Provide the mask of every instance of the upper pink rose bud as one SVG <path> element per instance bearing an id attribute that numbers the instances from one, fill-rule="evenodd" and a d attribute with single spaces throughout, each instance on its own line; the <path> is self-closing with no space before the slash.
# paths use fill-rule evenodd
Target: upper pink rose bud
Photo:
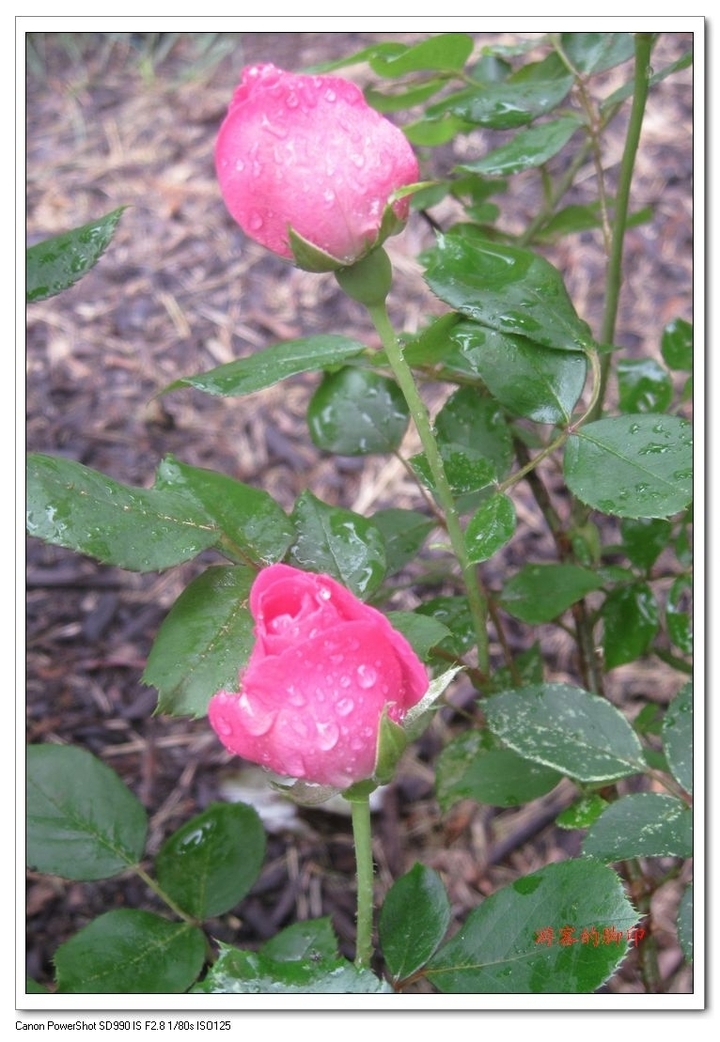
<path id="1" fill-rule="evenodd" d="M 418 161 L 402 131 L 366 104 L 360 88 L 345 79 L 331 76 L 289 74 L 268 63 L 245 68 L 218 136 L 215 157 L 220 186 L 227 208 L 246 234 L 282 257 L 293 258 L 288 228 L 335 261 L 337 267 L 351 265 L 408 219 L 408 198 L 392 202 L 390 197 L 398 189 L 419 181 Z"/>
<path id="2" fill-rule="evenodd" d="M 250 592 L 250 609 L 255 621 L 256 642 L 246 668 L 240 674 L 238 692 L 219 691 L 210 701 L 209 721 L 228 750 L 283 775 L 342 789 L 374 775 L 379 726 L 384 708 L 392 721 L 400 724 L 408 709 L 418 703 L 429 687 L 428 674 L 406 639 L 391 626 L 385 615 L 365 604 L 329 576 L 309 573 L 278 563 L 260 572 Z"/>

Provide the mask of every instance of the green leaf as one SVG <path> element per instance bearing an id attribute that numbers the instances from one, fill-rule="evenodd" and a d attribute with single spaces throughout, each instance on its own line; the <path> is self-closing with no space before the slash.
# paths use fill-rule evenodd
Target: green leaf
<path id="1" fill-rule="evenodd" d="M 473 460 L 481 457 L 493 463 L 493 474 L 499 478 L 505 477 L 511 466 L 513 457 L 512 436 L 502 411 L 494 400 L 482 396 L 475 387 L 463 387 L 453 393 L 436 416 L 435 429 L 441 451 L 447 446 L 460 446 Z"/>
<path id="2" fill-rule="evenodd" d="M 448 98 L 428 108 L 427 114 L 431 117 L 450 111 L 469 123 L 498 130 L 512 129 L 532 122 L 535 118 L 547 114 L 563 101 L 573 86 L 574 79 L 557 55 L 551 54 L 541 62 L 525 65 L 502 82 L 486 83 L 479 88 L 469 88 Z"/>
<path id="3" fill-rule="evenodd" d="M 118 909 L 100 916 L 57 949 L 54 959 L 57 973 L 57 993 L 130 994 L 184 993 L 200 973 L 205 958 L 205 939 L 202 931 L 183 922 L 171 922 L 149 912 L 131 909 Z"/>
<path id="4" fill-rule="evenodd" d="M 495 892 L 470 913 L 459 932 L 428 961 L 424 975 L 441 991 L 451 993 L 490 994 L 591 993 L 601 986 L 615 971 L 628 950 L 627 932 L 637 922 L 637 915 L 625 896 L 620 878 L 605 865 L 580 859 L 551 864 Z"/>
<path id="5" fill-rule="evenodd" d="M 338 957 L 325 959 L 320 951 L 310 950 L 307 958 L 294 960 L 272 958 L 263 951 L 254 952 L 235 949 L 221 943 L 218 958 L 202 981 L 191 989 L 194 994 L 371 994 L 391 992 L 390 986 L 376 977 L 370 970 L 356 969 L 352 963 Z"/>
<path id="6" fill-rule="evenodd" d="M 567 564 L 528 564 L 521 568 L 504 586 L 499 602 L 508 613 L 532 625 L 549 622 L 561 615 L 571 606 L 592 591 L 600 588 L 602 581 L 595 571 L 577 565 Z"/>
<path id="7" fill-rule="evenodd" d="M 590 328 L 576 313 L 559 272 L 543 257 L 522 248 L 449 233 L 441 238 L 430 255 L 425 280 L 439 298 L 474 321 L 500 332 L 525 337 L 537 343 L 556 350 L 577 352 L 593 345 Z"/>
<path id="8" fill-rule="evenodd" d="M 26 303 L 36 302 L 53 296 L 72 286 L 96 264 L 111 241 L 125 207 L 120 207 L 95 221 L 43 241 L 27 249 L 26 258 Z"/>
<path id="9" fill-rule="evenodd" d="M 462 69 L 472 52 L 474 45 L 473 38 L 467 33 L 443 33 L 433 36 L 395 54 L 389 53 L 376 53 L 369 56 L 370 67 L 378 75 L 386 77 L 400 77 L 412 72 L 429 70 L 433 71 L 454 72 Z"/>
<path id="10" fill-rule="evenodd" d="M 604 99 L 600 107 L 600 113 L 604 116 L 612 112 L 616 107 L 633 94 L 635 85 L 634 78 L 630 78 L 626 83 Z M 648 85 L 652 88 L 677 71 L 684 69 L 692 65 L 693 61 L 693 52 L 691 50 L 686 52 L 677 60 L 650 76 Z"/>
<path id="11" fill-rule="evenodd" d="M 446 81 L 444 77 L 438 77 L 413 87 L 403 86 L 399 89 L 391 93 L 382 92 L 370 87 L 366 88 L 364 92 L 366 102 L 377 111 L 384 114 L 400 111 L 421 104 L 443 87 Z"/>
<path id="12" fill-rule="evenodd" d="M 416 146 L 433 147 L 441 145 L 451 140 L 468 128 L 465 121 L 454 115 L 449 115 L 434 119 L 421 119 L 406 125 L 403 130 L 409 142 Z"/>
<path id="13" fill-rule="evenodd" d="M 662 732 L 663 747 L 669 765 L 674 777 L 687 793 L 693 793 L 693 685 L 689 682 L 684 685 L 668 707 L 663 723 Z"/>
<path id="14" fill-rule="evenodd" d="M 325 376 L 309 403 L 307 415 L 308 426 L 312 440 L 319 448 L 341 455 L 361 455 L 392 452 L 398 448 L 406 432 L 409 420 L 409 411 L 403 395 L 395 381 L 370 371 L 348 366 Z"/>
<path id="15" fill-rule="evenodd" d="M 142 681 L 157 688 L 159 694 L 158 711 L 172 715 L 205 716 L 211 695 L 224 688 L 233 690 L 237 687 L 239 670 L 247 661 L 254 642 L 253 621 L 248 608 L 249 591 L 256 574 L 253 570 L 234 566 L 215 566 L 209 568 L 189 584 L 177 600 L 161 625 L 149 655 Z"/>
<path id="16" fill-rule="evenodd" d="M 483 707 L 490 730 L 507 745 L 526 758 L 546 765 L 582 782 L 600 782 L 611 781 L 643 771 L 645 766 L 640 741 L 625 717 L 606 700 L 574 686 L 558 683 L 550 683 L 531 686 L 494 695 L 484 701 Z"/>
<path id="17" fill-rule="evenodd" d="M 426 661 L 431 651 L 450 635 L 449 629 L 437 619 L 411 611 L 388 611 L 387 616 L 393 627 L 405 636 L 420 659 Z"/>
<path id="18" fill-rule="evenodd" d="M 460 169 L 489 176 L 506 176 L 542 165 L 562 150 L 574 133 L 584 124 L 577 114 L 570 114 L 551 121 L 519 131 L 509 142 L 487 153 L 482 159 L 461 165 Z"/>
<path id="19" fill-rule="evenodd" d="M 620 360 L 616 366 L 619 394 L 619 405 L 622 412 L 629 413 L 664 413 L 671 404 L 673 394 L 672 380 L 666 370 L 652 358 Z"/>
<path id="20" fill-rule="evenodd" d="M 281 560 L 292 541 L 294 533 L 292 523 L 279 505 L 268 493 L 211 470 L 191 466 L 180 462 L 172 456 L 167 456 L 159 465 L 155 488 L 187 496 L 196 508 L 203 510 L 223 535 L 223 549 L 244 561 L 250 560 L 258 564 L 271 564 Z"/>
<path id="21" fill-rule="evenodd" d="M 415 558 L 421 549 L 428 535 L 437 524 L 434 520 L 416 511 L 392 507 L 373 513 L 371 520 L 380 531 L 384 540 L 388 576 L 397 573 L 409 562 Z"/>
<path id="22" fill-rule="evenodd" d="M 383 536 L 375 525 L 369 520 L 349 510 L 324 504 L 307 490 L 296 501 L 292 517 L 297 531 L 296 541 L 290 552 L 293 562 L 299 567 L 310 571 L 328 574 L 342 583 L 360 597 L 367 596 L 377 588 L 384 577 L 386 567 Z"/>
<path id="23" fill-rule="evenodd" d="M 311 958 L 316 961 L 320 957 L 326 961 L 338 958 L 337 941 L 333 929 L 332 920 L 328 917 L 318 919 L 295 922 L 277 933 L 261 947 L 263 954 L 277 961 L 293 961 Z"/>
<path id="24" fill-rule="evenodd" d="M 486 732 L 469 731 L 450 741 L 438 758 L 436 773 L 437 798 L 441 809 L 445 812 L 461 799 L 471 799 L 490 806 L 509 807 L 528 802 L 546 794 L 558 784 L 563 776 L 554 770 L 523 758 L 511 749 L 504 748 Z"/>
<path id="25" fill-rule="evenodd" d="M 677 920 L 677 934 L 679 943 L 687 962 L 693 962 L 693 885 L 689 884 L 685 889 L 680 901 Z"/>
<path id="26" fill-rule="evenodd" d="M 678 318 L 667 325 L 663 330 L 661 342 L 661 353 L 666 364 L 671 370 L 693 371 L 693 326 L 684 319 Z"/>
<path id="27" fill-rule="evenodd" d="M 585 425 L 570 436 L 566 444 L 564 460 L 564 476 L 570 490 L 586 505 L 611 515 L 634 518 L 643 517 L 667 518 L 677 513 L 689 504 L 692 498 L 693 459 L 692 452 L 692 427 L 688 422 L 673 416 L 636 415 L 605 419 Z"/>
<path id="28" fill-rule="evenodd" d="M 622 549 L 631 562 L 644 570 L 649 570 L 660 554 L 669 544 L 672 532 L 672 524 L 665 519 L 653 518 L 642 518 L 636 519 L 626 518 L 621 521 L 620 530 L 622 538 Z"/>
<path id="29" fill-rule="evenodd" d="M 444 465 L 445 476 L 454 495 L 459 496 L 479 491 L 493 484 L 497 477 L 495 465 L 483 455 L 470 448 L 451 442 L 442 441 L 438 445 Z M 435 491 L 435 480 L 425 453 L 420 453 L 411 457 L 409 461 L 419 480 L 430 490 Z"/>
<path id="30" fill-rule="evenodd" d="M 111 769 L 88 752 L 78 747 L 45 744 L 27 746 L 27 840 L 26 853 L 28 866 L 38 871 L 82 881 L 109 878 L 138 863 L 143 855 L 147 830 L 147 816 L 142 804 Z"/>
<path id="31" fill-rule="evenodd" d="M 470 563 L 478 563 L 489 559 L 511 539 L 514 534 L 516 525 L 516 514 L 513 501 L 503 493 L 494 493 L 483 502 L 468 522 L 465 534 L 465 540 Z"/>
<path id="32" fill-rule="evenodd" d="M 474 645 L 476 637 L 472 617 L 466 597 L 438 596 L 422 603 L 416 608 L 417 613 L 430 616 L 447 627 L 451 635 L 439 645 L 442 650 L 460 657 Z"/>
<path id="33" fill-rule="evenodd" d="M 432 869 L 416 863 L 411 870 L 397 880 L 388 892 L 381 910 L 378 926 L 380 943 L 387 966 L 395 982 L 408 977 L 423 966 L 434 953 L 444 937 L 451 919 L 451 906 L 443 884 L 438 874 Z"/>
<path id="34" fill-rule="evenodd" d="M 692 593 L 692 584 L 690 578 L 685 576 L 679 576 L 672 584 L 668 593 L 666 608 L 666 624 L 668 635 L 672 643 L 686 655 L 691 655 L 693 651 L 693 640 L 690 613 L 683 608 L 687 597 Z"/>
<path id="35" fill-rule="evenodd" d="M 659 628 L 659 610 L 653 591 L 647 583 L 639 582 L 631 585 L 617 587 L 608 594 L 601 608 L 601 616 L 604 624 L 603 645 L 605 668 L 609 670 L 626 663 L 634 661 L 645 653 Z"/>
<path id="36" fill-rule="evenodd" d="M 163 569 L 190 559 L 217 542 L 220 532 L 205 512 L 182 495 L 162 489 L 145 489 L 129 487 L 71 460 L 41 455 L 31 455 L 28 459 L 27 490 L 27 530 L 30 535 L 124 568 L 143 572 Z"/>
<path id="37" fill-rule="evenodd" d="M 241 803 L 225 804 L 215 803 L 188 821 L 166 840 L 157 855 L 155 866 L 158 884 L 182 910 L 200 921 L 223 914 L 236 906 L 249 891 L 259 875 L 265 853 L 265 833 L 258 814 L 254 808 Z"/>
<path id="38" fill-rule="evenodd" d="M 587 75 L 604 71 L 631 59 L 634 54 L 634 39 L 632 33 L 562 33 L 561 44 L 564 52 L 578 71 Z"/>
<path id="39" fill-rule="evenodd" d="M 318 335 L 313 337 L 279 343 L 245 357 L 215 368 L 204 373 L 179 379 L 165 387 L 162 394 L 184 387 L 193 387 L 211 395 L 224 396 L 242 396 L 271 386 L 291 376 L 332 367 L 364 352 L 365 347 L 357 341 L 338 335 Z"/>
<path id="40" fill-rule="evenodd" d="M 547 242 L 553 243 L 562 236 L 602 227 L 602 213 L 599 202 L 595 201 L 587 204 L 572 204 L 559 210 L 548 219 L 535 234 L 534 241 Z M 627 221 L 627 227 L 640 225 L 653 219 L 654 209 L 650 206 L 646 206 L 629 214 Z"/>
<path id="41" fill-rule="evenodd" d="M 556 823 L 559 827 L 572 830 L 588 828 L 599 816 L 608 805 L 607 801 L 595 792 L 582 797 L 557 816 Z"/>
<path id="42" fill-rule="evenodd" d="M 525 417 L 539 423 L 567 423 L 584 387 L 587 369 L 586 356 L 580 352 L 560 352 L 540 345 L 526 338 L 502 333 L 469 321 L 461 321 L 433 342 L 428 339 L 423 343 L 411 344 L 405 353 L 410 364 L 440 364 L 448 373 L 479 378 L 503 408 L 515 415 Z"/>
<path id="43" fill-rule="evenodd" d="M 688 857 L 692 855 L 692 813 L 682 801 L 666 794 L 646 792 L 623 796 L 609 806 L 591 826 L 583 844 L 583 854 L 612 862 L 637 857 L 668 856 Z"/>

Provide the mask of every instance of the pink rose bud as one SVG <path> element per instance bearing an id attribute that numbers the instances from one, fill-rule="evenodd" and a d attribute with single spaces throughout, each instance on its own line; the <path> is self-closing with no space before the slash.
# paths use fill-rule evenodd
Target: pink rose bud
<path id="1" fill-rule="evenodd" d="M 288 229 L 336 262 L 332 267 L 350 266 L 406 221 L 409 210 L 408 198 L 392 202 L 390 197 L 398 189 L 419 181 L 418 161 L 402 131 L 366 104 L 359 87 L 339 77 L 289 74 L 268 63 L 245 68 L 218 136 L 215 157 L 220 186 L 227 208 L 246 234 L 282 257 L 294 258 Z"/>
<path id="2" fill-rule="evenodd" d="M 278 563 L 260 572 L 250 592 L 250 609 L 254 619 L 256 641 L 246 668 L 240 674 L 238 692 L 219 691 L 210 701 L 209 721 L 228 751 L 285 776 L 344 789 L 358 781 L 372 777 L 376 763 L 378 732 L 383 711 L 397 724 L 428 690 L 428 674 L 406 639 L 391 626 L 385 615 L 365 604 L 330 576 L 309 573 Z"/>

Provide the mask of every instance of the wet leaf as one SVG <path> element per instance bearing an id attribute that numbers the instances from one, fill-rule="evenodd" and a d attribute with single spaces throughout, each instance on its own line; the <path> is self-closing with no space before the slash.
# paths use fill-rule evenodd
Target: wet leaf
<path id="1" fill-rule="evenodd" d="M 636 659 L 645 653 L 659 628 L 659 610 L 652 588 L 642 581 L 631 585 L 617 587 L 608 594 L 601 608 L 601 614 L 604 626 L 603 643 L 605 666 L 608 670 Z"/>
<path id="2" fill-rule="evenodd" d="M 645 764 L 639 739 L 623 715 L 605 699 L 567 684 L 548 683 L 507 691 L 484 700 L 483 706 L 490 730 L 508 746 L 526 758 L 545 765 L 582 782 L 610 781 L 643 771 Z"/>
<path id="3" fill-rule="evenodd" d="M 562 150 L 572 136 L 582 125 L 582 121 L 578 115 L 572 114 L 519 131 L 512 140 L 486 154 L 482 159 L 461 165 L 460 169 L 489 176 L 506 176 L 542 165 Z"/>
<path id="4" fill-rule="evenodd" d="M 691 683 L 686 683 L 667 708 L 662 729 L 663 748 L 669 765 L 674 777 L 687 793 L 692 793 L 693 789 L 693 688 Z"/>
<path id="5" fill-rule="evenodd" d="M 441 942 L 450 923 L 451 909 L 448 897 L 439 875 L 432 869 L 416 863 L 411 870 L 397 880 L 386 895 L 380 914 L 378 926 L 380 943 L 386 963 L 394 981 L 398 981 L 409 976 L 421 967 L 434 953 Z"/>
<path id="6" fill-rule="evenodd" d="M 271 386 L 289 377 L 305 372 L 325 369 L 343 362 L 362 353 L 366 347 L 357 341 L 339 335 L 320 335 L 280 343 L 200 374 L 181 378 L 166 386 L 161 393 L 167 393 L 185 387 L 193 387 L 211 395 L 226 396 L 242 396 Z"/>
<path id="7" fill-rule="evenodd" d="M 478 731 L 470 731 L 457 737 L 446 745 L 437 761 L 436 774 L 437 799 L 442 810 L 447 812 L 458 800 L 471 799 L 489 806 L 509 807 L 528 802 L 546 794 L 558 784 L 563 776 L 553 769 L 525 759 L 512 750 L 504 747 L 491 736 Z"/>
<path id="8" fill-rule="evenodd" d="M 142 681 L 157 688 L 159 696 L 158 711 L 172 715 L 206 716 L 209 699 L 220 689 L 236 690 L 238 683 L 238 672 L 246 663 L 254 642 L 253 621 L 248 608 L 249 591 L 256 574 L 254 570 L 237 566 L 215 566 L 209 568 L 190 583 L 176 601 L 159 629 L 149 655 Z"/>
<path id="9" fill-rule="evenodd" d="M 494 493 L 480 505 L 469 521 L 465 533 L 465 540 L 468 553 L 468 558 L 471 563 L 478 563 L 489 559 L 513 537 L 516 525 L 516 514 L 513 502 L 509 497 L 501 493 Z"/>
<path id="10" fill-rule="evenodd" d="M 122 994 L 177 994 L 185 992 L 201 972 L 205 955 L 205 939 L 201 930 L 184 922 L 172 922 L 150 912 L 132 909 L 117 909 L 100 916 L 57 949 L 54 959 L 57 973 L 57 993 Z"/>
<path id="11" fill-rule="evenodd" d="M 121 567 L 142 572 L 160 570 L 190 559 L 217 542 L 220 536 L 219 530 L 204 510 L 180 494 L 163 489 L 144 489 L 127 486 L 71 460 L 41 455 L 31 455 L 28 459 L 27 486 L 27 534 Z"/>
<path id="12" fill-rule="evenodd" d="M 337 956 L 330 958 L 324 956 L 321 951 L 311 948 L 306 958 L 300 959 L 274 958 L 263 951 L 257 952 L 235 949 L 221 942 L 218 958 L 202 981 L 191 989 L 193 994 L 369 994 L 391 992 L 390 985 L 379 979 L 369 970 L 359 970 L 351 963 Z"/>
<path id="13" fill-rule="evenodd" d="M 520 336 L 555 350 L 577 352 L 594 344 L 589 327 L 576 313 L 559 272 L 541 256 L 522 248 L 449 233 L 441 238 L 436 248 L 429 253 L 426 281 L 439 298 L 475 322 L 500 332 Z"/>
<path id="14" fill-rule="evenodd" d="M 27 841 L 26 854 L 28 866 L 38 871 L 75 880 L 94 880 L 112 877 L 139 862 L 143 854 L 147 830 L 147 816 L 143 806 L 112 769 L 81 747 L 40 744 L 27 747 Z"/>
<path id="15" fill-rule="evenodd" d="M 96 264 L 110 243 L 125 207 L 121 207 L 94 221 L 43 241 L 29 248 L 26 255 L 26 299 L 28 303 L 40 301 L 55 295 L 72 286 Z"/>
<path id="16" fill-rule="evenodd" d="M 658 416 L 652 414 L 614 417 L 587 424 L 569 437 L 565 447 L 564 474 L 568 487 L 586 505 L 615 516 L 635 518 L 645 517 L 662 518 L 671 517 L 689 504 L 692 498 L 693 457 L 692 452 L 692 428 L 688 422 L 674 416 Z"/>
<path id="17" fill-rule="evenodd" d="M 495 892 L 471 912 L 457 933 L 426 963 L 425 976 L 443 993 L 492 994 L 591 993 L 601 986 L 617 968 L 628 950 L 627 933 L 639 918 L 627 899 L 620 878 L 605 865 L 581 859 L 551 864 Z"/>
<path id="18" fill-rule="evenodd" d="M 547 114 L 563 101 L 572 88 L 574 78 L 556 54 L 551 54 L 541 62 L 526 64 L 503 81 L 486 83 L 477 88 L 470 87 L 428 108 L 427 115 L 431 117 L 451 112 L 469 123 L 498 130 L 512 129 L 532 122 L 535 118 Z"/>
<path id="19" fill-rule="evenodd" d="M 164 842 L 157 855 L 155 866 L 157 882 L 183 911 L 200 920 L 223 914 L 236 906 L 249 891 L 259 875 L 265 852 L 265 832 L 255 809 L 242 803 L 214 803 L 185 823 Z"/>
<path id="20" fill-rule="evenodd" d="M 364 455 L 374 453 L 390 453 L 398 448 L 405 434 L 409 421 L 409 411 L 403 395 L 395 381 L 370 371 L 348 366 L 334 373 L 326 374 L 308 405 L 307 420 L 312 441 L 321 449 L 341 455 Z"/>
<path id="21" fill-rule="evenodd" d="M 591 826 L 583 844 L 583 854 L 612 862 L 637 857 L 669 856 L 688 857 L 692 855 L 692 813 L 682 801 L 666 794 L 645 792 L 623 796 L 609 806 Z"/>
<path id="22" fill-rule="evenodd" d="M 194 506 L 205 512 L 222 534 L 222 547 L 228 555 L 244 563 L 249 560 L 259 565 L 275 563 L 282 559 L 293 538 L 294 532 L 291 522 L 277 502 L 268 493 L 211 470 L 189 466 L 168 455 L 159 465 L 155 488 L 186 495 Z"/>
<path id="23" fill-rule="evenodd" d="M 345 585 L 361 598 L 369 596 L 378 586 L 385 575 L 386 566 L 383 536 L 377 527 L 369 520 L 349 510 L 324 504 L 307 490 L 296 501 L 292 517 L 296 530 L 296 540 L 290 551 L 292 563 L 307 570 L 330 575 Z"/>
<path id="24" fill-rule="evenodd" d="M 616 366 L 619 394 L 619 406 L 624 413 L 664 413 L 671 404 L 673 394 L 672 380 L 666 370 L 652 358 L 620 360 Z"/>
<path id="25" fill-rule="evenodd" d="M 664 328 L 661 341 L 661 351 L 663 359 L 670 369 L 684 371 L 693 371 L 693 326 L 685 320 L 678 318 Z"/>
<path id="26" fill-rule="evenodd" d="M 588 594 L 602 585 L 602 580 L 595 571 L 577 565 L 565 564 L 529 564 L 520 569 L 513 577 L 506 582 L 499 599 L 502 606 L 508 613 L 530 624 L 550 622 Z"/>

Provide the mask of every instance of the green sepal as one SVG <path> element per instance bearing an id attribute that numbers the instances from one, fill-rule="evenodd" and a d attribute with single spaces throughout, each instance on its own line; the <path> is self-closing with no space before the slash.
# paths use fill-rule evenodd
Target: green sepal
<path id="1" fill-rule="evenodd" d="M 376 761 L 372 780 L 378 785 L 388 783 L 393 777 L 400 758 L 408 745 L 408 736 L 403 728 L 389 718 L 386 706 L 381 716 L 378 734 Z"/>
<path id="2" fill-rule="evenodd" d="M 325 273 L 335 271 L 346 266 L 343 261 L 339 260 L 310 242 L 303 237 L 288 225 L 288 239 L 293 258 L 296 266 L 304 270 L 315 273 Z"/>
<path id="3" fill-rule="evenodd" d="M 377 248 L 352 265 L 335 271 L 335 276 L 342 290 L 352 299 L 367 306 L 375 306 L 383 304 L 390 290 L 392 282 L 392 266 L 386 252 L 381 248 Z"/>

